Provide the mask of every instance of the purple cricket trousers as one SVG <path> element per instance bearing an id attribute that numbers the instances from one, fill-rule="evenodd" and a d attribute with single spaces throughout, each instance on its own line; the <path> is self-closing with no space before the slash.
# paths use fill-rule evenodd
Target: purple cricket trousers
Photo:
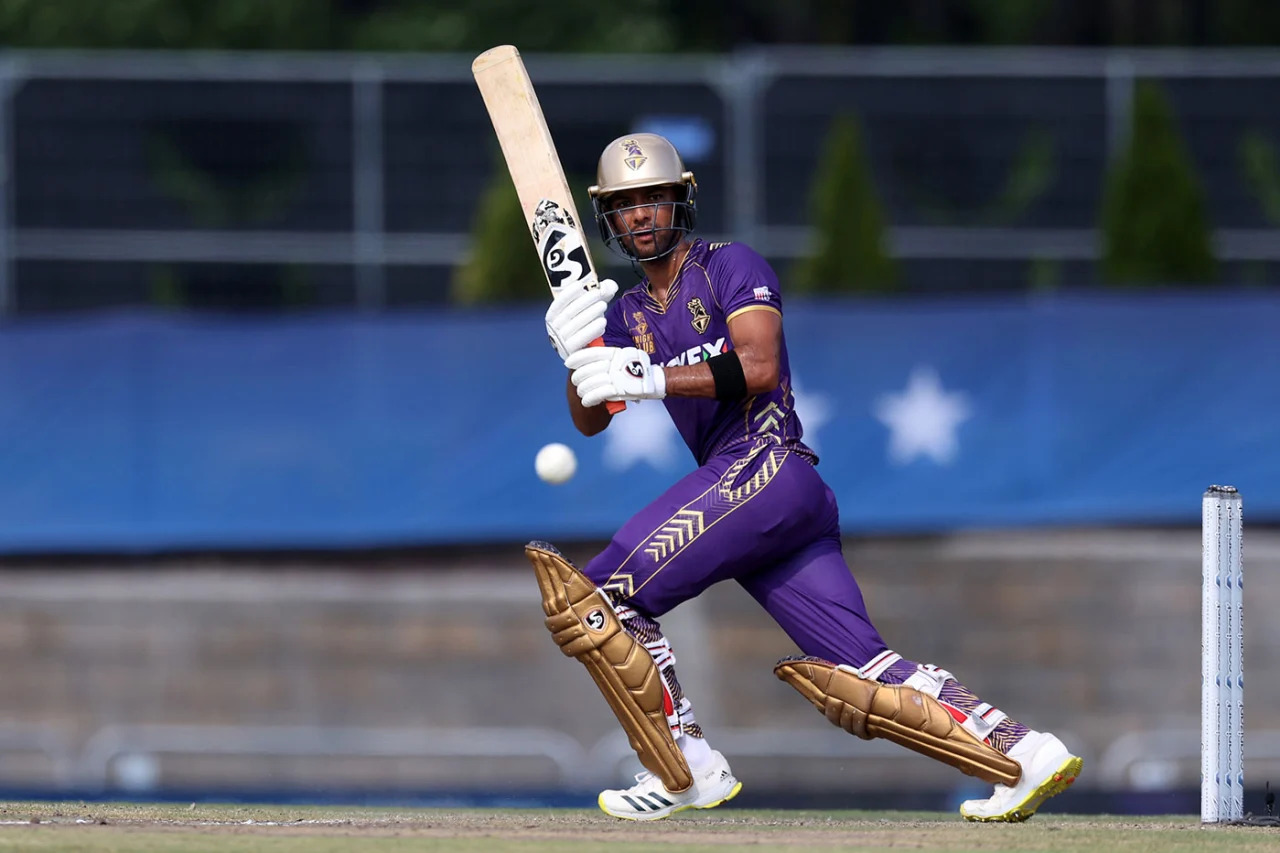
<path id="1" fill-rule="evenodd" d="M 609 545 L 585 567 L 585 575 L 642 614 L 655 618 L 720 581 L 734 579 L 763 607 L 805 654 L 859 667 L 887 648 L 868 616 L 860 589 L 842 555 L 837 505 L 833 493 L 804 455 L 770 442 L 732 448 L 683 478 L 628 521 L 615 535 Z"/>

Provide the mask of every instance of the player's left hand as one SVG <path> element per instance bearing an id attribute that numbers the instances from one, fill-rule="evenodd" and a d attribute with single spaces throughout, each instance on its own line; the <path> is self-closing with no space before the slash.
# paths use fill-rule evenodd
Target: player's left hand
<path id="1" fill-rule="evenodd" d="M 664 397 L 666 385 L 664 369 L 660 366 L 651 364 L 648 354 L 637 347 L 586 347 L 565 358 L 565 365 L 572 371 L 571 379 L 584 406 L 590 408 L 607 401 L 633 401 L 645 399 L 660 399 Z"/>

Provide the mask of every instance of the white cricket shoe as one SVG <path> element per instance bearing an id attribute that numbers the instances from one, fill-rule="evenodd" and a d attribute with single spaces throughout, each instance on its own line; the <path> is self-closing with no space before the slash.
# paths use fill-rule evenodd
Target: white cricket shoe
<path id="1" fill-rule="evenodd" d="M 742 785 L 733 775 L 726 760 L 720 752 L 712 750 L 713 761 L 706 770 L 694 773 L 694 783 L 687 791 L 678 794 L 669 792 L 657 777 L 647 771 L 636 774 L 637 784 L 627 789 L 601 791 L 597 804 L 605 813 L 617 818 L 642 821 L 662 819 L 678 811 L 692 808 L 707 809 L 724 803 L 738 794 Z"/>
<path id="2" fill-rule="evenodd" d="M 986 800 L 967 800 L 960 805 L 960 813 L 966 820 L 988 822 L 1022 822 L 1033 816 L 1042 803 L 1048 798 L 1064 791 L 1075 781 L 1082 769 L 1083 759 L 1071 754 L 1060 740 L 1052 734 L 1032 730 L 1010 749 L 1008 756 L 1021 764 L 1022 773 L 1018 782 L 1012 787 L 996 783 L 993 795 Z"/>

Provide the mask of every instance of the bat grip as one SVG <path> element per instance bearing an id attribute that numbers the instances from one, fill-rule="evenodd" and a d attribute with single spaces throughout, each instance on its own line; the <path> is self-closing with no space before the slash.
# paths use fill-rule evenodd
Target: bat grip
<path id="1" fill-rule="evenodd" d="M 615 415 L 625 410 L 626 404 L 621 401 L 606 401 L 606 409 L 611 415 Z M 605 345 L 602 337 L 596 339 L 589 343 L 589 346 L 596 347 Z"/>

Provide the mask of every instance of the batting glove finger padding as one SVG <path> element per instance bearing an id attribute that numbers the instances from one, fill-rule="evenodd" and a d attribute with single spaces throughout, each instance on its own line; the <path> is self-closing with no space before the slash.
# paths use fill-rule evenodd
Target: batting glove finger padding
<path id="1" fill-rule="evenodd" d="M 562 359 L 586 347 L 593 341 L 602 336 L 606 327 L 605 315 L 610 300 L 617 292 L 617 283 L 610 279 L 604 279 L 597 286 L 575 287 L 558 293 L 545 315 L 547 333 L 553 346 Z"/>
<path id="2" fill-rule="evenodd" d="M 606 377 L 595 380 L 590 380 L 583 386 L 579 386 L 578 393 L 584 404 L 588 408 L 610 400 L 619 400 L 623 399 Z"/>

